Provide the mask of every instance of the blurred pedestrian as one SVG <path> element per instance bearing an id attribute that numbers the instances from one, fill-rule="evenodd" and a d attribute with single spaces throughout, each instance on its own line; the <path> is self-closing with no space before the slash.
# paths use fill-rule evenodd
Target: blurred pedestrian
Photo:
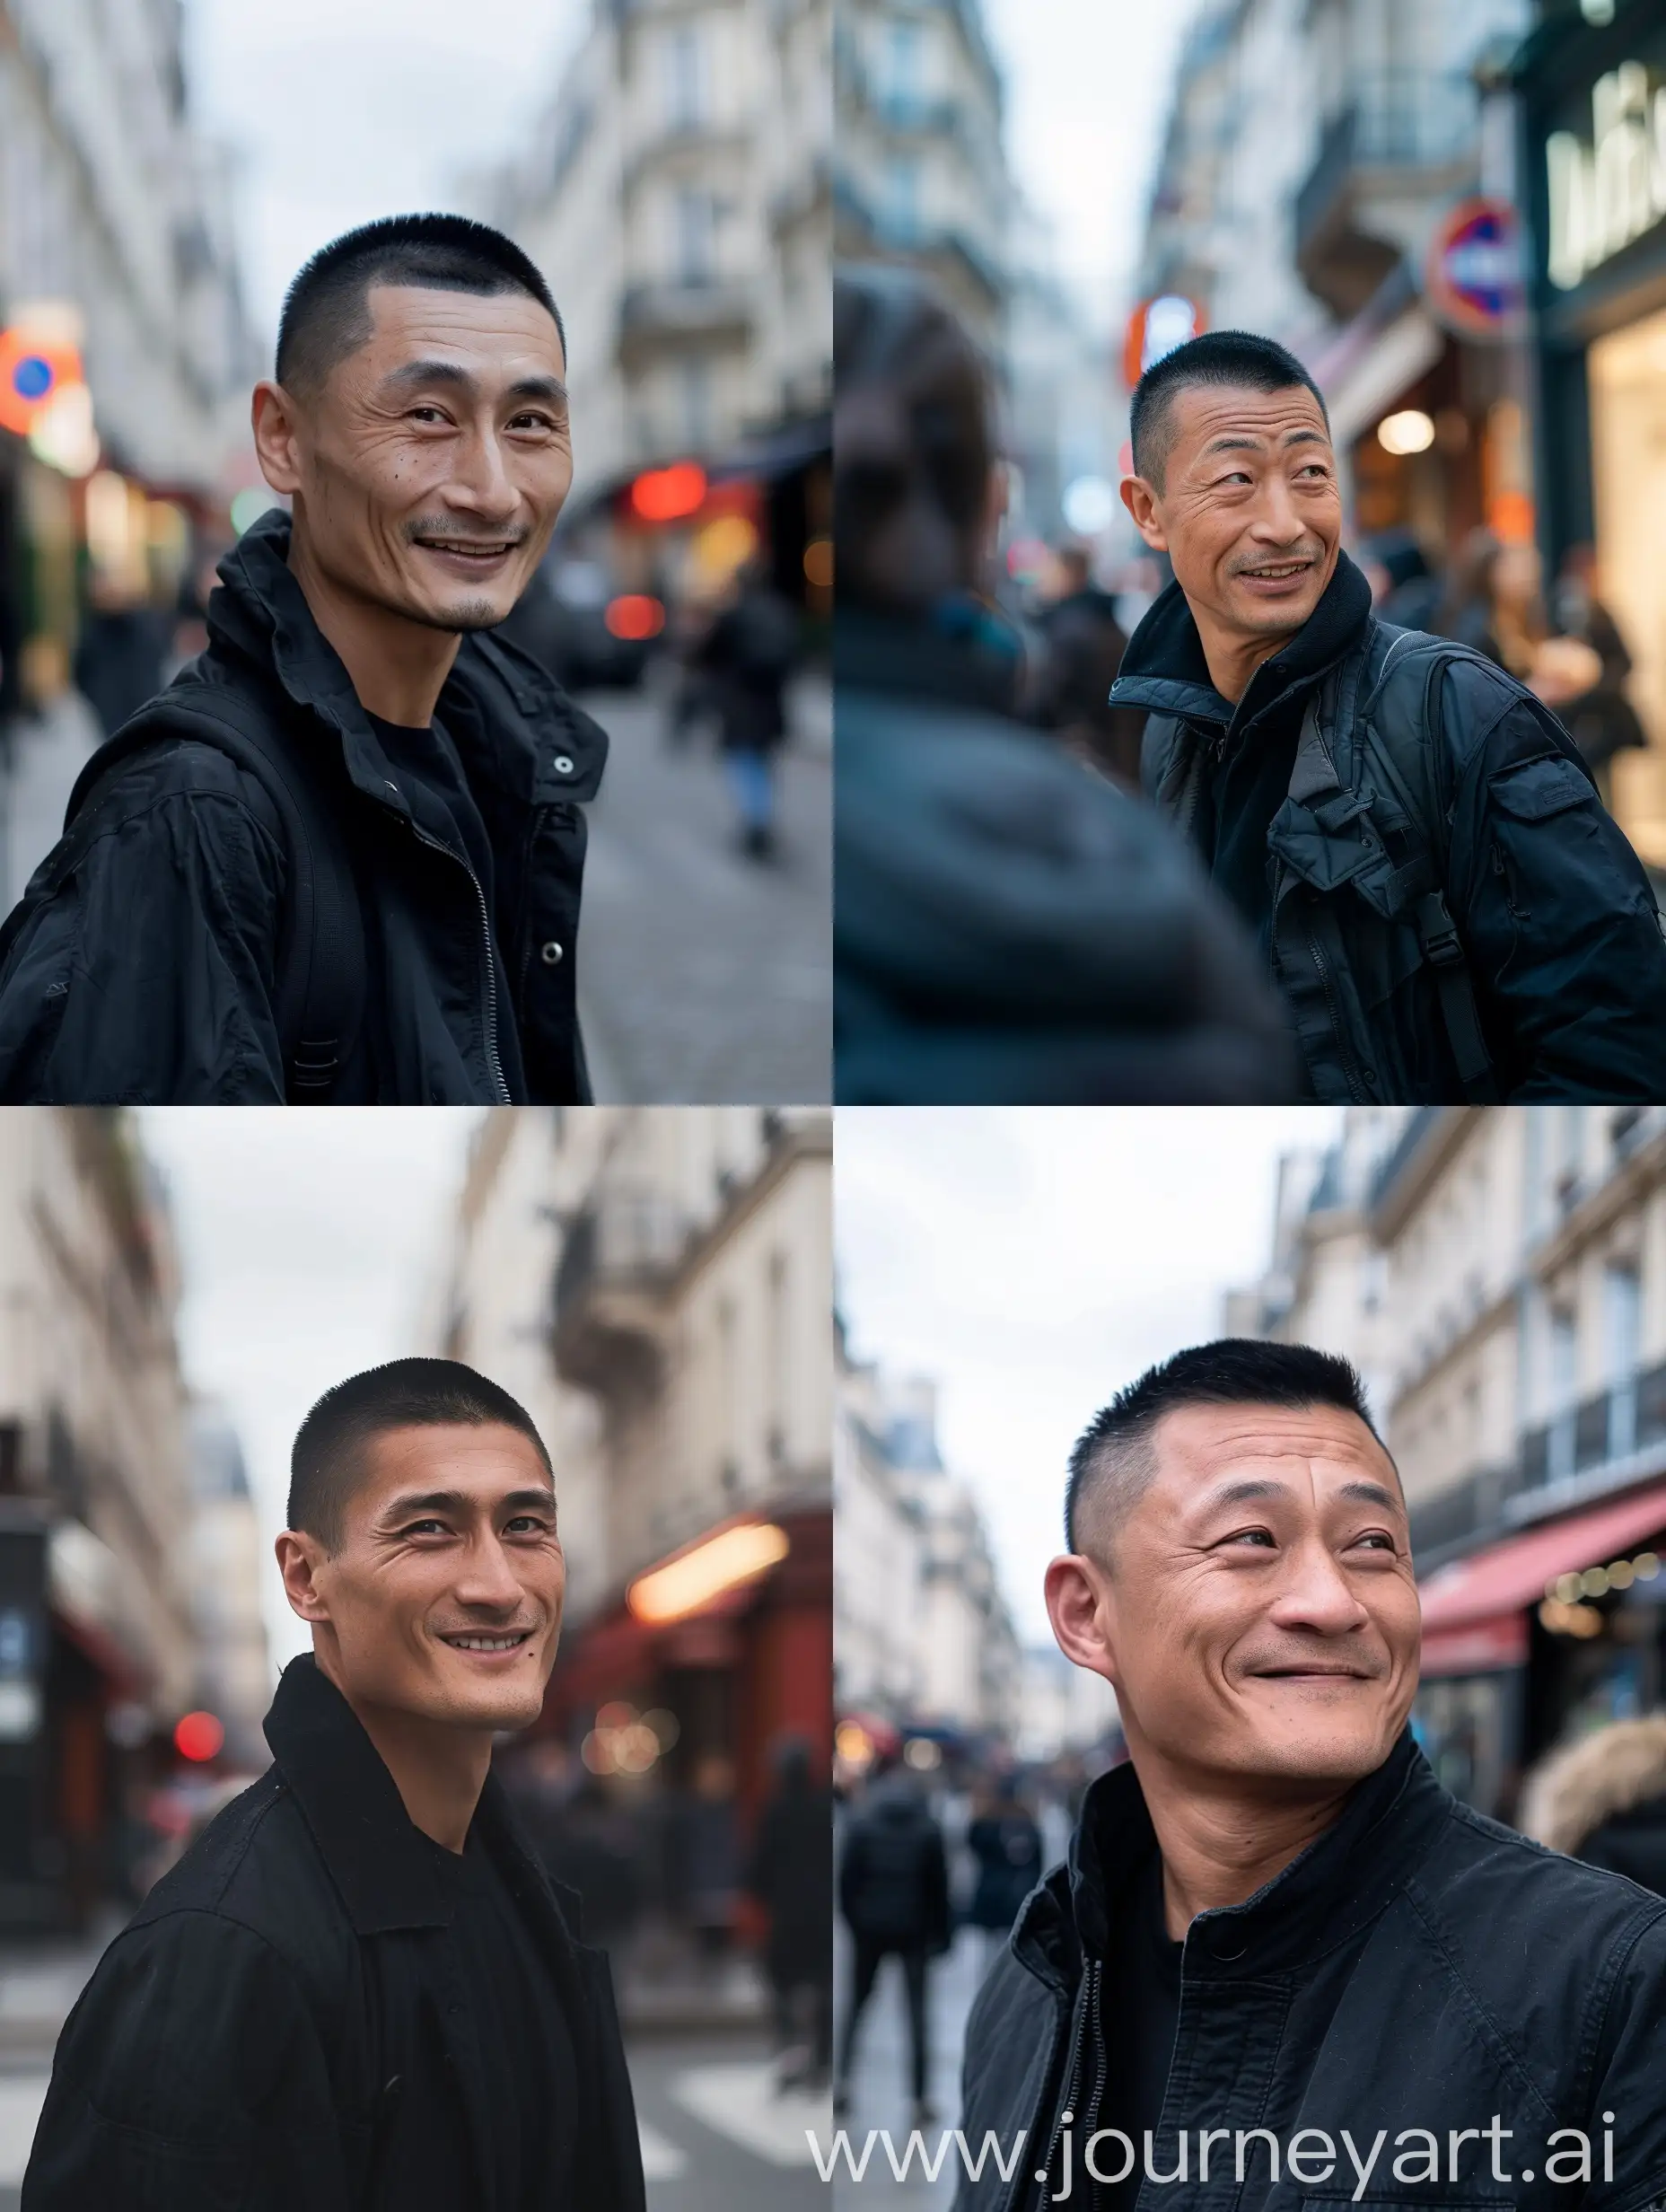
<path id="1" fill-rule="evenodd" d="M 224 560 L 208 610 L 209 649 L 86 764 L 71 798 L 65 837 L 38 869 L 0 936 L 0 1098 L 7 1102 L 145 1100 L 158 1103 L 565 1103 L 589 1098 L 574 979 L 587 800 L 600 784 L 608 738 L 530 659 L 488 634 L 510 611 L 540 560 L 573 479 L 564 333 L 543 276 L 510 239 L 466 217 L 395 216 L 334 240 L 301 270 L 284 304 L 274 376 L 255 388 L 253 439 L 267 481 L 292 503 L 255 521 Z"/>
<path id="2" fill-rule="evenodd" d="M 747 1890 L 758 1900 L 768 1918 L 766 1964 L 773 1996 L 780 2086 L 823 2091 L 829 2078 L 831 2063 L 833 1893 L 831 1792 L 813 1781 L 810 1749 L 802 1737 L 788 1736 L 775 1747 L 776 1787 L 759 1817 L 747 1874 Z M 807 2011 L 808 2039 L 801 2042 L 801 2017 Z"/>
<path id="3" fill-rule="evenodd" d="M 1143 715 L 1109 705 L 1109 692 L 1120 667 L 1127 640 L 1117 619 L 1117 600 L 1094 582 L 1089 555 L 1081 547 L 1066 545 L 1057 553 L 1057 592 L 1039 615 L 1043 649 L 1028 702 L 1031 718 L 1057 734 L 1065 748 L 1129 791 L 1138 792 Z"/>
<path id="4" fill-rule="evenodd" d="M 1021 1907 L 1042 1873 L 1042 1840 L 1039 1825 L 1018 1795 L 1013 1777 L 1003 1773 L 981 1792 L 966 1835 L 967 1847 L 978 1863 L 978 1877 L 966 1918 L 969 1925 L 984 1931 L 986 1965 L 1004 1944 Z"/>
<path id="5" fill-rule="evenodd" d="M 929 2102 L 928 1972 L 931 1960 L 949 1949 L 951 1933 L 947 1864 L 943 1832 L 916 1780 L 899 1760 L 876 1760 L 873 1780 L 862 1804 L 849 1817 L 838 1872 L 839 1909 L 854 1937 L 852 1992 L 840 2038 L 834 2101 L 836 2113 L 848 2111 L 852 2067 L 860 2018 L 872 1996 L 880 1967 L 887 1957 L 898 1958 L 904 1981 L 909 2023 L 914 2124 L 927 2125 L 935 2116 Z"/>
<path id="6" fill-rule="evenodd" d="M 1599 595 L 1596 549 L 1587 542 L 1571 546 L 1562 559 L 1551 596 L 1552 636 L 1542 648 L 1530 680 L 1537 695 L 1553 707 L 1568 727 L 1608 802 L 1611 795 L 1611 762 L 1621 750 L 1647 749 L 1648 737 L 1625 688 L 1634 663 L 1616 620 Z M 1568 651 L 1565 663 L 1557 661 L 1558 652 L 1578 647 L 1580 657 Z"/>
<path id="7" fill-rule="evenodd" d="M 715 1971 L 726 1958 L 732 1939 L 741 1872 L 732 1761 L 720 1753 L 706 1752 L 695 1763 L 692 1789 L 680 1807 L 673 1825 L 678 1909 L 695 1941 L 699 1962 L 707 1971 Z"/>
<path id="8" fill-rule="evenodd" d="M 838 726 L 836 762 L 835 1049 L 837 1096 L 846 1103 L 1233 1102 L 1287 1094 L 1289 1046 L 1280 1018 L 1229 915 L 1208 893 L 1176 837 L 1145 807 L 1043 743 L 1018 719 L 1019 659 L 985 592 L 1002 494 L 989 373 L 964 329 L 919 278 L 901 269 L 855 268 L 836 279 L 835 531 L 839 579 L 833 641 Z"/>
<path id="9" fill-rule="evenodd" d="M 1553 1752 L 1525 1781 L 1519 1818 L 1522 1831 L 1553 1849 L 1621 1875 L 1666 1898 L 1666 1712 L 1643 1717 L 1611 1723 Z"/>
<path id="10" fill-rule="evenodd" d="M 1432 569 L 1420 542 L 1407 531 L 1381 532 L 1363 548 L 1361 565 L 1372 584 L 1373 605 L 1381 619 L 1398 626 L 1420 630 L 1430 630 L 1442 592 L 1441 580 Z"/>
<path id="11" fill-rule="evenodd" d="M 1146 789 L 1186 832 L 1251 932 L 1288 1007 L 1302 1050 L 1309 1095 L 1320 1102 L 1415 1103 L 1545 1100 L 1653 1100 L 1666 1094 L 1666 947 L 1648 876 L 1605 810 L 1576 747 L 1551 711 L 1477 648 L 1387 627 L 1373 615 L 1366 578 L 1341 549 L 1342 506 L 1325 404 L 1308 370 L 1282 346 L 1250 333 L 1218 330 L 1184 343 L 1144 373 L 1131 404 L 1134 473 L 1122 494 L 1146 543 L 1170 554 L 1176 577 L 1131 640 L 1112 699 L 1149 712 L 1143 761 Z M 1531 635 L 1532 566 L 1513 547 L 1493 562 L 1486 601 L 1507 653 Z"/>
<path id="12" fill-rule="evenodd" d="M 1486 527 L 1470 531 L 1453 563 L 1447 585 L 1435 606 L 1428 628 L 1486 655 L 1518 679 L 1525 682 L 1548 628 L 1540 595 L 1540 565 L 1536 549 L 1528 543 L 1502 541 Z"/>
<path id="13" fill-rule="evenodd" d="M 88 578 L 87 599 L 73 663 L 75 686 L 92 707 L 105 736 L 112 734 L 162 689 L 164 657 L 168 649 L 168 628 L 159 610 L 110 570 L 95 566 Z"/>
<path id="14" fill-rule="evenodd" d="M 786 736 L 785 688 L 800 653 L 799 622 L 793 608 L 773 589 L 763 564 L 751 561 L 739 570 L 694 658 L 706 680 L 705 698 L 716 715 L 725 770 L 736 808 L 742 851 L 757 860 L 769 857 L 776 845 L 776 757 Z"/>
<path id="15" fill-rule="evenodd" d="M 579 1942 L 492 1769 L 494 1741 L 539 1722 L 556 1654 L 566 1582 L 548 1452 L 523 1408 L 489 1380 L 453 1361 L 410 1357 L 348 1379 L 324 1393 L 296 1435 L 278 1563 L 291 1609 L 309 1627 L 312 1648 L 285 1667 L 264 1726 L 276 1763 L 214 1818 L 106 1952 L 65 2028 L 22 2191 L 30 2211 L 279 2212 L 581 2206 L 592 2212 L 642 2212 L 644 2184 L 631 2090 L 606 1961 Z"/>

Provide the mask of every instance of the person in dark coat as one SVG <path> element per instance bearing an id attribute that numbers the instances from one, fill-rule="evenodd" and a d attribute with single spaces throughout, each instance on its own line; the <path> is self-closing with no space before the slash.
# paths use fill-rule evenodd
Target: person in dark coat
<path id="1" fill-rule="evenodd" d="M 768 1916 L 766 1966 L 775 2002 L 776 2038 L 783 2058 L 780 2086 L 824 2090 L 830 2074 L 831 2045 L 833 1894 L 831 1793 L 812 1781 L 810 1748 L 802 1737 L 787 1736 L 775 1747 L 776 1786 L 759 1817 L 748 1866 L 746 1887 Z M 809 2008 L 811 2032 L 808 2051 L 794 2058 L 800 2000 Z"/>
<path id="2" fill-rule="evenodd" d="M 490 1768 L 494 1736 L 536 1722 L 556 1653 L 566 1581 L 548 1457 L 525 1411 L 496 1386 L 455 1362 L 404 1359 L 339 1384 L 318 1402 L 297 1435 L 280 1564 L 292 1608 L 312 1627 L 313 1651 L 285 1668 L 265 1726 L 275 1765 L 215 1819 L 106 1952 L 65 2027 L 22 2190 L 29 2212 L 460 2212 L 466 2207 L 501 2212 L 644 2212 L 644 2187 L 629 2081 L 605 1961 L 576 1939 L 574 1899 L 549 1883 Z"/>
<path id="3" fill-rule="evenodd" d="M 766 858 L 774 849 L 776 837 L 776 757 L 788 733 L 785 690 L 799 654 L 799 623 L 794 611 L 772 587 L 763 566 L 750 562 L 736 574 L 726 600 L 691 657 L 703 680 L 703 700 L 716 715 L 725 769 L 737 808 L 743 849 L 753 858 Z"/>
<path id="4" fill-rule="evenodd" d="M 1521 1804 L 1522 1830 L 1552 1849 L 1618 1874 L 1666 1899 L 1666 1714 L 1610 1723 L 1551 1754 L 1527 1781 Z"/>
<path id="5" fill-rule="evenodd" d="M 1065 546 L 1056 556 L 1062 588 L 1040 615 L 1041 665 L 1026 704 L 1038 724 L 1056 733 L 1065 747 L 1125 788 L 1137 793 L 1144 716 L 1109 706 L 1109 693 L 1119 670 L 1127 640 L 1118 620 L 1116 598 L 1094 584 L 1088 555 L 1078 546 Z"/>
<path id="6" fill-rule="evenodd" d="M 268 482 L 294 505 L 262 517 L 225 559 L 208 610 L 209 646 L 135 726 L 137 750 L 96 755 L 75 786 L 66 838 L 41 865 L 0 938 L 0 1100 L 9 1102 L 280 1103 L 301 1089 L 279 1020 L 288 974 L 309 959 L 336 973 L 347 959 L 345 936 L 303 943 L 302 865 L 279 806 L 256 770 L 203 733 L 225 716 L 258 719 L 339 832 L 364 938 L 361 1003 L 331 1031 L 311 1098 L 335 1103 L 574 1103 L 590 1096 L 575 1011 L 574 960 L 585 832 L 580 803 L 596 793 L 606 736 L 530 659 L 490 636 L 536 570 L 572 480 L 564 339 L 544 279 L 511 241 L 460 216 L 390 217 L 321 249 L 292 285 L 280 328 L 276 375 L 254 393 L 255 446 Z"/>
<path id="7" fill-rule="evenodd" d="M 161 689 L 168 638 L 162 612 L 129 596 L 110 577 L 95 570 L 89 584 L 88 606 L 81 623 L 73 664 L 75 686 L 92 706 L 105 736 L 110 735 Z"/>
<path id="8" fill-rule="evenodd" d="M 1179 825 L 1256 941 L 1297 1035 L 1309 1095 L 1322 1102 L 1424 1103 L 1655 1100 L 1666 1094 L 1666 948 L 1652 886 L 1564 727 L 1521 682 L 1474 650 L 1380 623 L 1363 575 L 1341 550 L 1342 511 L 1327 416 L 1310 373 L 1284 348 L 1251 334 L 1222 330 L 1188 341 L 1145 372 L 1132 402 L 1133 476 L 1122 493 L 1148 545 L 1171 554 L 1176 576 L 1131 638 L 1112 700 L 1148 713 L 1142 770 L 1149 794 Z"/>
<path id="9" fill-rule="evenodd" d="M 1188 2175 L 1173 2202 L 1262 2212 L 1333 2204 L 1513 2205 L 1521 2212 L 1642 2212 L 1666 2194 L 1666 1899 L 1550 1852 L 1458 1802 L 1436 1781 L 1407 1725 L 1418 1680 L 1420 1611 L 1403 1490 L 1348 1363 L 1307 1346 L 1230 1339 L 1182 1351 L 1126 1387 L 1086 1426 L 1070 1458 L 1065 1552 L 1046 1570 L 1053 1631 L 1068 1658 L 1114 1683 L 1131 1759 L 1091 1785 L 1067 1860 L 1033 1894 L 973 2004 L 966 2032 L 960 2129 L 967 2144 L 999 2143 L 1007 2178 L 990 2161 L 960 2179 L 957 2212 L 1032 2212 L 1064 2200 L 1112 2212 L 1166 2199 L 1156 2181 Z"/>
<path id="10" fill-rule="evenodd" d="M 835 537 L 839 583 L 832 643 L 838 721 L 835 761 L 834 1041 L 836 1097 L 847 1103 L 1233 1102 L 1288 1096 L 1293 1071 L 1281 1015 L 1224 904 L 1211 896 L 1179 840 L 1157 815 L 1038 737 L 1021 719 L 1022 657 L 985 591 L 995 511 L 994 414 L 988 376 L 966 331 L 920 280 L 906 270 L 860 268 L 836 278 Z"/>
<path id="11" fill-rule="evenodd" d="M 1019 1796 L 1012 1776 L 1000 1776 L 968 1827 L 965 1844 L 978 1865 L 976 1884 L 966 1915 L 967 1923 L 985 1932 L 988 1956 L 1004 1944 L 1025 1899 L 1043 1872 L 1040 1829 Z"/>
<path id="12" fill-rule="evenodd" d="M 1596 549 L 1587 542 L 1569 547 L 1560 566 L 1551 597 L 1553 639 L 1574 640 L 1594 656 L 1594 672 L 1584 671 L 1556 698 L 1536 677 L 1533 689 L 1551 704 L 1565 724 L 1608 801 L 1613 758 L 1621 750 L 1646 749 L 1648 737 L 1624 687 L 1635 663 L 1617 622 L 1599 595 Z"/>
<path id="13" fill-rule="evenodd" d="M 928 1981 L 930 1961 L 949 1948 L 951 1934 L 947 1865 L 943 1832 L 916 1783 L 894 1758 L 876 1762 L 876 1778 L 848 1824 L 838 1868 L 838 1905 L 854 1939 L 853 1987 L 839 2042 L 834 2102 L 836 2113 L 847 2111 L 857 2030 L 885 1957 L 897 1956 L 902 1970 L 908 2009 L 915 2122 L 924 2126 L 934 2116 L 926 2096 L 929 2076 Z"/>

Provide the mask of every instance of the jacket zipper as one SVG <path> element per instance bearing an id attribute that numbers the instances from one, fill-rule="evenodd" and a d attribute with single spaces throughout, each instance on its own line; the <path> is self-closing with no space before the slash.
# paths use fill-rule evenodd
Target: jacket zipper
<path id="1" fill-rule="evenodd" d="M 1320 946 L 1304 915 L 1302 920 L 1303 935 L 1319 978 L 1349 1089 L 1350 1098 L 1355 1102 L 1369 1103 L 1366 1092 L 1357 1078 L 1355 1064 L 1346 1043 L 1328 970 Z"/>
<path id="2" fill-rule="evenodd" d="M 475 892 L 482 928 L 486 983 L 486 1039 L 489 1070 L 496 1089 L 495 1103 L 513 1103 L 502 1070 L 497 1041 L 497 995 L 488 908 L 480 882 L 470 864 L 442 842 L 425 833 L 412 818 L 405 816 L 416 839 L 464 868 Z"/>
<path id="3" fill-rule="evenodd" d="M 1043 2207 L 1050 2207 L 1054 2201 L 1052 2189 L 1054 2168 L 1067 2113 L 1074 2120 L 1077 2092 L 1081 2085 L 1085 2050 L 1085 2034 L 1078 2032 L 1074 2040 L 1065 2095 L 1061 2102 L 1045 2167 L 1046 2178 L 1042 2200 Z M 1100 1962 L 1094 1958 L 1089 1963 L 1086 1982 L 1086 2003 L 1097 2023 Z"/>

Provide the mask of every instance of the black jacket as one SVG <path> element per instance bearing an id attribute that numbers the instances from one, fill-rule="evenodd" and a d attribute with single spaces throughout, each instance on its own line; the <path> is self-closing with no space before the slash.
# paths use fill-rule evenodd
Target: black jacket
<path id="1" fill-rule="evenodd" d="M 1213 689 L 1195 623 L 1177 583 L 1162 593 L 1131 639 L 1112 699 L 1149 712 L 1143 761 L 1146 791 L 1188 830 L 1232 764 L 1278 744 L 1294 763 L 1284 795 L 1259 794 L 1269 819 L 1213 824 L 1213 844 L 1232 834 L 1264 842 L 1270 962 L 1298 1031 L 1314 1094 L 1338 1102 L 1454 1103 L 1466 1100 L 1432 970 L 1418 940 L 1408 861 L 1380 835 L 1384 794 L 1355 783 L 1368 713 L 1394 717 L 1429 758 L 1434 785 L 1446 794 L 1445 902 L 1462 948 L 1499 1097 L 1510 1102 L 1654 1100 L 1666 1093 L 1666 952 L 1653 896 L 1639 862 L 1601 804 L 1576 748 L 1551 714 L 1502 670 L 1460 652 L 1433 689 L 1407 659 L 1407 689 L 1371 691 L 1360 670 L 1379 664 L 1393 635 L 1377 621 L 1345 555 L 1309 625 L 1258 670 L 1235 708 Z M 1319 744 L 1293 743 L 1310 701 L 1319 704 Z"/>
<path id="2" fill-rule="evenodd" d="M 1183 2202 L 1187 2212 L 1288 2212 L 1334 2205 L 1519 2208 L 1519 2212 L 1660 2212 L 1666 2186 L 1666 1902 L 1623 1880 L 1560 1856 L 1464 1806 L 1442 1787 L 1407 1731 L 1382 1767 L 1356 1787 L 1337 1822 L 1243 1905 L 1200 1913 L 1184 1940 L 1179 2023 L 1152 2164 L 1173 2173 L 1179 2129 L 1188 2131 L 1191 2182 L 1182 2192 L 1144 2183 L 1140 2212 Z M 1060 2112 L 1073 2111 L 1070 2204 L 1092 2205 L 1081 2179 L 1101 2041 L 1102 1964 L 1114 1918 L 1157 1846 L 1135 1768 L 1125 1764 L 1090 1788 L 1068 1861 L 1035 1890 L 975 2003 L 966 2033 L 961 2129 L 974 2149 L 993 2129 L 1012 2178 L 1004 2183 L 992 2163 L 959 2186 L 958 2212 L 990 2212 L 1046 2201 L 1032 2178 L 1057 2143 Z M 1547 2180 L 1547 2159 L 1578 2151 L 1555 2130 L 1583 2129 L 1594 2149 L 1589 2184 Z M 1484 2138 L 1460 2147 L 1457 2182 L 1451 2181 L 1451 2129 L 1487 2129 L 1495 2114 L 1511 2135 L 1501 2141 L 1508 2189 L 1491 2180 L 1492 2145 Z M 1280 2180 L 1272 2183 L 1266 2142 L 1248 2144 L 1243 2185 L 1233 2177 L 1236 2131 L 1270 2129 L 1279 2144 Z M 1285 2164 L 1293 2136 L 1309 2128 L 1328 2135 L 1335 2170 L 1322 2177 L 1323 2145 L 1312 2135 L 1296 2147 L 1307 2185 Z M 1365 2164 L 1381 2130 L 1386 2132 L 1364 2188 L 1341 2137 L 1346 2129 Z M 1228 2129 L 1212 2146 L 1209 2181 L 1198 2183 L 1199 2129 Z M 1439 2143 L 1441 2186 L 1428 2177 L 1426 2145 L 1404 2130 L 1430 2130 Z M 1125 2155 L 1115 2142 L 1095 2153 L 1101 2170 L 1115 2175 Z M 1603 2179 L 1605 2112 L 1612 2112 L 1612 2179 Z"/>
<path id="3" fill-rule="evenodd" d="M 438 721 L 454 743 L 493 847 L 494 900 L 489 918 L 457 835 L 428 836 L 432 804 L 384 750 L 286 564 L 290 520 L 279 511 L 256 523 L 224 561 L 208 608 L 209 650 L 184 673 L 268 701 L 320 755 L 341 812 L 365 921 L 368 981 L 364 1050 L 333 1103 L 583 1102 L 589 1095 L 574 990 L 585 830 L 580 803 L 597 792 L 608 738 L 529 658 L 486 635 L 465 637 L 438 706 Z M 120 782 L 122 798 L 83 865 L 16 931 L 0 978 L 0 1099 L 7 1102 L 266 1103 L 285 1099 L 284 1069 L 272 1006 L 286 881 L 282 824 L 257 779 L 208 745 L 184 736 L 145 753 Z M 78 789 L 99 775 L 96 755 Z"/>
<path id="4" fill-rule="evenodd" d="M 836 777 L 835 1035 L 837 1097 L 845 1103 L 1235 1102 L 1289 1097 L 1293 1072 L 1278 1012 L 1230 917 L 1209 894 L 1178 841 L 1144 805 L 1111 787 L 1013 718 L 1013 671 L 975 644 L 864 613 L 843 610 L 835 619 L 834 665 L 838 709 Z"/>
<path id="5" fill-rule="evenodd" d="M 483 2065 L 432 1849 L 407 1816 L 393 1781 L 345 1700 L 307 1656 L 286 1668 L 265 1727 L 277 1763 L 217 1817 L 108 1950 L 65 2028 L 22 2190 L 28 2212 L 509 2212 L 493 2204 Z M 475 1816 L 562 2006 L 577 2051 L 581 2094 L 575 2203 L 594 2212 L 643 2212 L 644 2185 L 632 2100 L 605 1959 L 574 1942 L 567 1919 L 574 1900 L 553 1890 L 511 1821 L 497 1781 L 489 1778 Z"/>
<path id="6" fill-rule="evenodd" d="M 889 1949 L 942 1951 L 947 1947 L 951 1935 L 947 1865 L 942 1830 L 919 1792 L 901 1775 L 882 1778 L 851 1818 L 838 1866 L 839 1906 L 854 1935 L 862 1941 Z"/>

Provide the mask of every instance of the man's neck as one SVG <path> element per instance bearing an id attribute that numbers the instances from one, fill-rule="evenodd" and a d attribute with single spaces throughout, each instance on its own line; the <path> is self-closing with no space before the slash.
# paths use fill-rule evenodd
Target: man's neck
<path id="1" fill-rule="evenodd" d="M 1258 667 L 1279 652 L 1289 641 L 1289 636 L 1244 637 L 1218 628 L 1207 616 L 1193 610 L 1211 681 L 1219 695 L 1236 707 Z"/>
<path id="2" fill-rule="evenodd" d="M 388 723 L 413 729 L 431 725 L 439 697 L 454 663 L 461 640 L 457 634 L 431 628 L 339 591 L 311 557 L 299 516 L 292 534 L 288 562 L 319 628 L 344 664 L 360 704 L 370 714 Z"/>
<path id="3" fill-rule="evenodd" d="M 1193 1918 L 1202 1911 L 1241 1905 L 1289 1865 L 1316 1837 L 1336 1824 L 1355 1784 L 1324 1783 L 1294 1798 L 1257 1794 L 1236 1777 L 1223 1777 L 1218 1786 L 1199 1786 L 1195 1773 L 1181 1775 L 1147 1748 L 1136 1760 L 1136 1770 L 1162 1854 L 1165 1927 L 1170 1938 L 1181 1941 Z"/>
<path id="4" fill-rule="evenodd" d="M 460 1855 L 490 1768 L 492 1733 L 452 1728 L 399 1710 L 356 1700 L 332 1668 L 327 1653 L 317 1652 L 319 1666 L 345 1697 L 393 1779 L 412 1824 L 445 1849 Z"/>

